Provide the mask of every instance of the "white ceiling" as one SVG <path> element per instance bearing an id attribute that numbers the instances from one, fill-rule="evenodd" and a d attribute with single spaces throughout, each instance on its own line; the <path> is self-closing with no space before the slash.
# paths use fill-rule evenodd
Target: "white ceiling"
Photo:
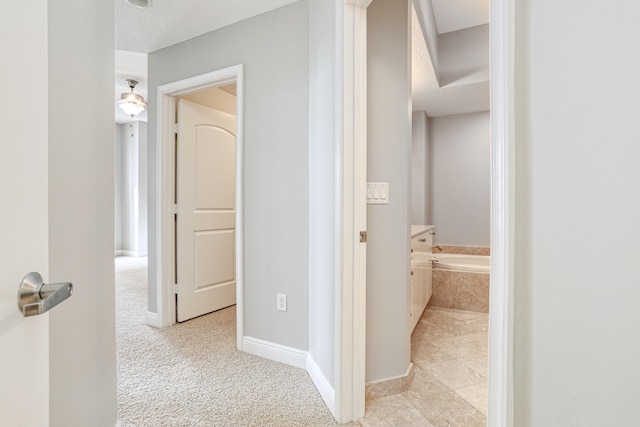
<path id="1" fill-rule="evenodd" d="M 490 90 L 489 81 L 481 81 L 468 84 L 457 84 L 440 87 L 415 9 L 412 8 L 412 20 L 411 24 L 412 38 L 412 105 L 413 111 L 425 111 L 429 117 L 434 117 L 475 112 L 488 110 L 490 103 Z M 489 0 L 431 0 L 438 34 L 461 30 L 489 23 Z M 428 7 L 429 0 L 415 0 Z"/>
<path id="2" fill-rule="evenodd" d="M 439 34 L 450 32 L 472 27 L 489 23 L 489 0 L 431 0 L 436 20 L 436 25 Z"/>
<path id="3" fill-rule="evenodd" d="M 143 9 L 132 6 L 124 0 L 116 0 L 115 23 L 115 42 L 117 50 L 147 53 L 190 39 L 203 34 L 297 1 L 298 0 L 151 0 L 151 7 Z"/>
<path id="4" fill-rule="evenodd" d="M 151 8 L 139 9 L 122 0 L 116 0 L 115 30 L 116 48 L 116 102 L 121 93 L 130 91 L 124 79 L 132 78 L 140 82 L 134 90 L 148 100 L 146 54 L 285 5 L 298 0 L 151 0 Z M 422 34 L 412 29 L 414 51 L 413 55 L 414 95 L 414 111 L 423 110 L 430 116 L 434 116 L 486 110 L 489 96 L 488 82 L 439 89 Z M 431 0 L 436 20 L 436 26 L 440 34 L 489 23 L 489 0 Z M 116 107 L 116 123 L 122 123 L 133 120 Z M 146 121 L 146 110 L 134 119 Z"/>

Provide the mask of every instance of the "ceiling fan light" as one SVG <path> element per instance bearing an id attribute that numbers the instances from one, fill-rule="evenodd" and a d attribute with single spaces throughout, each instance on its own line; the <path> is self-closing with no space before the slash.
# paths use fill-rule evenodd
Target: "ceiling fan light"
<path id="1" fill-rule="evenodd" d="M 121 94 L 121 98 L 118 102 L 118 106 L 129 115 L 132 117 L 136 116 L 147 108 L 147 104 L 142 96 L 133 92 L 133 88 L 137 85 L 137 81 L 129 79 L 126 79 L 132 92 Z"/>
<path id="2" fill-rule="evenodd" d="M 137 115 L 146 109 L 146 103 L 141 101 L 129 100 L 122 99 L 118 102 L 118 106 L 129 115 L 133 117 Z"/>

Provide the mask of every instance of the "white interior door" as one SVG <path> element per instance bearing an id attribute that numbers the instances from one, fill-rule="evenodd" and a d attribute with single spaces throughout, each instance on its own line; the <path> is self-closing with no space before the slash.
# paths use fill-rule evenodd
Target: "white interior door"
<path id="1" fill-rule="evenodd" d="M 235 304 L 236 300 L 235 243 L 235 139 L 236 117 L 180 98 L 178 108 L 179 131 L 177 143 L 177 159 L 176 182 L 178 208 L 176 229 L 177 289 L 177 321 L 181 322 Z"/>
<path id="2" fill-rule="evenodd" d="M 0 213 L 0 426 L 49 426 L 49 314 L 24 318 L 17 308 L 17 291 L 22 278 L 31 271 L 38 271 L 47 281 L 48 277 L 48 183 L 47 68 L 47 2 L 20 2 L 12 6 L 11 13 L 0 13 L 0 50 L 3 56 L 3 77 L 0 81 L 0 87 L 5 100 L 11 100 L 0 105 L 0 122 L 3 128 L 0 161 L 0 193 L 2 197 Z M 27 85 L 14 84 L 23 80 Z"/>

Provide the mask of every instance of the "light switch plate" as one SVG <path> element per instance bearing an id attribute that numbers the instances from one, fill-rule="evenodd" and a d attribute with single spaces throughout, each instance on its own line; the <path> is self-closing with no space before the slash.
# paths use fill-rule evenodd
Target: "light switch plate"
<path id="1" fill-rule="evenodd" d="M 389 204 L 389 183 L 372 182 L 368 182 L 366 190 L 367 204 Z"/>

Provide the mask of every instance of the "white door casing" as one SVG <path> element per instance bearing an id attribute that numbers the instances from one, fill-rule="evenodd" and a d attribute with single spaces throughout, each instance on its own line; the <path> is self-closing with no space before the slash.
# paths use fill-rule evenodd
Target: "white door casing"
<path id="1" fill-rule="evenodd" d="M 515 11 L 514 0 L 492 0 L 490 4 L 490 23 L 491 101 L 490 109 L 491 119 L 491 272 L 490 283 L 489 336 L 488 415 L 487 422 L 489 427 L 511 427 L 514 422 L 514 369 L 513 365 L 514 319 L 514 293 L 515 179 L 515 98 L 514 86 L 515 78 L 514 51 L 515 28 L 514 17 Z"/>
<path id="2" fill-rule="evenodd" d="M 147 313 L 146 324 L 157 327 L 166 327 L 175 323 L 175 294 L 174 285 L 175 281 L 174 260 L 175 243 L 174 196 L 174 140 L 175 98 L 209 88 L 236 83 L 236 146 L 235 183 L 236 205 L 235 228 L 236 315 L 237 347 L 242 350 L 244 331 L 243 292 L 243 201 L 242 197 L 243 179 L 243 151 L 244 71 L 243 64 L 233 66 L 158 86 L 157 91 L 157 153 L 156 166 L 157 174 L 155 191 L 157 195 L 156 200 L 156 226 L 153 231 L 158 235 L 155 253 L 155 263 L 150 257 L 150 265 L 154 264 L 157 281 L 156 305 L 157 313 Z"/>
<path id="3" fill-rule="evenodd" d="M 336 314 L 337 336 L 342 337 L 336 341 L 336 412 L 338 421 L 345 422 L 364 416 L 364 374 L 366 286 L 362 258 L 366 253 L 366 247 L 357 247 L 355 233 L 361 224 L 367 226 L 357 212 L 365 190 L 358 185 L 362 180 L 362 168 L 354 159 L 366 158 L 366 63 L 366 10 L 372 0 L 344 0 L 342 22 L 338 22 L 338 34 L 343 40 L 343 48 L 336 51 L 343 68 L 338 72 L 338 81 L 342 83 L 343 92 L 338 94 L 337 121 L 343 121 L 343 144 L 341 180 L 338 197 L 340 209 L 338 216 L 342 222 L 336 260 L 343 266 L 342 275 L 336 282 Z M 507 427 L 513 425 L 513 402 L 514 386 L 513 363 L 513 222 L 515 214 L 514 125 L 514 42 L 515 32 L 513 0 L 496 0 L 491 2 L 491 53 L 492 201 L 491 228 L 492 266 L 489 339 L 489 408 L 488 425 L 492 427 Z M 358 88 L 364 84 L 364 92 Z"/>
<path id="4" fill-rule="evenodd" d="M 12 101 L 0 104 L 0 119 L 3 130 L 0 160 L 0 193 L 3 197 L 0 217 L 0 424 L 10 426 L 49 426 L 49 313 L 24 319 L 17 306 L 17 290 L 22 279 L 29 271 L 38 271 L 47 282 L 48 274 L 48 131 L 47 1 L 17 2 L 9 13 L 0 13 L 0 49 L 3 53 L 3 77 L 0 81 L 3 96 Z M 27 85 L 15 84 L 20 81 L 29 81 Z"/>
<path id="5" fill-rule="evenodd" d="M 235 140 L 236 120 L 234 116 L 181 98 L 178 102 L 178 123 L 176 184 L 178 209 L 177 218 L 176 249 L 178 290 L 177 301 L 177 321 L 181 322 L 235 304 L 236 300 L 235 275 Z"/>
<path id="6" fill-rule="evenodd" d="M 333 414 L 339 422 L 347 422 L 363 417 L 365 412 L 366 288 L 366 242 L 360 242 L 360 231 L 366 231 L 366 226 L 367 92 L 367 25 L 366 10 L 372 0 L 345 0 L 336 24 L 337 38 L 343 42 L 336 49 L 337 63 L 342 67 L 338 69 L 336 89 L 336 123 L 342 124 L 337 136 L 340 149 L 338 156 L 339 168 L 337 203 L 337 216 L 339 220 L 336 243 L 336 265 L 340 266 L 336 279 L 336 302 L 335 383 L 336 407 Z"/>

